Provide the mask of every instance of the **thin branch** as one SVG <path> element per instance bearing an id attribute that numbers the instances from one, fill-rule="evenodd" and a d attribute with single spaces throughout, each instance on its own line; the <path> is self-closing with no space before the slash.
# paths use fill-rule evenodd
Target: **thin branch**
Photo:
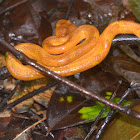
<path id="1" fill-rule="evenodd" d="M 15 87 L 8 96 L 4 99 L 2 101 L 0 104 L 0 111 L 4 110 L 5 106 L 6 107 L 8 99 L 9 101 L 10 99 L 14 94 L 16 90 L 20 83 L 20 81 L 18 80 Z"/>
<path id="2" fill-rule="evenodd" d="M 34 117 L 37 119 L 39 120 L 37 121 L 41 120 L 40 116 L 33 111 L 34 110 L 29 109 L 28 112 L 29 113 Z M 45 131 L 48 131 L 48 128 L 45 122 L 44 121 L 39 124 L 42 124 L 45 129 Z M 49 135 L 53 138 L 54 138 L 54 136 L 50 131 Z"/>
<path id="3" fill-rule="evenodd" d="M 116 46 L 122 44 L 120 45 L 124 44 L 124 45 L 126 44 L 129 45 L 127 44 L 132 45 L 138 45 L 136 46 L 140 45 L 140 38 L 137 37 L 133 35 L 125 34 L 123 35 L 119 35 L 114 38 L 112 42 L 112 45 Z M 0 80 L 6 79 L 7 78 L 11 76 L 9 72 L 6 67 L 7 66 L 0 68 Z"/>
<path id="4" fill-rule="evenodd" d="M 22 138 L 22 135 L 28 135 L 28 133 L 29 131 L 34 129 L 36 125 L 37 125 L 42 122 L 46 120 L 46 118 L 44 118 L 39 121 L 35 123 L 26 129 L 15 137 L 13 140 L 17 140 Z"/>
<path id="5" fill-rule="evenodd" d="M 139 46 L 140 44 L 140 38 L 137 37 L 137 36 L 130 34 L 121 34 L 117 35 L 114 39 L 113 38 L 112 45 L 118 46 L 116 45 L 127 45 L 125 44 L 130 45 L 134 45 Z"/>
<path id="6" fill-rule="evenodd" d="M 70 0 L 67 12 L 65 16 L 65 20 L 68 20 L 71 10 L 74 0 Z"/>
<path id="7" fill-rule="evenodd" d="M 48 77 L 48 76 L 53 78 L 57 81 L 62 83 L 80 92 L 85 95 L 91 97 L 89 98 L 93 98 L 98 101 L 99 101 L 112 108 L 118 110 L 123 113 L 128 114 L 126 115 L 132 116 L 138 119 L 140 119 L 140 113 L 131 109 L 124 107 L 108 100 L 103 97 L 91 92 L 92 91 L 86 90 L 86 89 L 71 81 L 63 77 L 48 69 L 37 63 L 36 62 L 36 61 L 31 59 L 22 53 L 18 51 L 9 44 L 3 40 L 1 39 L 0 38 L 0 42 L 4 47 L 5 45 L 5 48 L 24 64 L 29 65 L 33 67 L 42 72 L 43 75 L 44 73 L 44 76 Z"/>
<path id="8" fill-rule="evenodd" d="M 116 110 L 112 109 L 111 109 L 109 113 L 108 114 L 108 115 L 105 120 L 101 127 L 100 128 L 100 129 L 96 135 L 94 139 L 97 140 L 99 140 L 101 136 L 105 130 L 105 129 L 107 125 L 110 121 L 112 117 Z M 140 87 L 136 87 L 132 88 L 128 88 L 128 90 L 126 90 L 124 94 L 118 102 L 117 104 L 121 104 L 126 97 L 131 93 L 134 91 L 139 90 L 140 90 Z"/>
<path id="9" fill-rule="evenodd" d="M 139 132 L 129 140 L 134 140 L 139 134 L 140 136 L 140 132 Z"/>
<path id="10" fill-rule="evenodd" d="M 13 9 L 16 7 L 17 7 L 23 4 L 29 0 L 23 0 L 16 3 L 17 4 L 12 5 L 5 9 L 1 11 L 0 10 L 0 15 L 4 14 L 4 13 Z"/>
<path id="11" fill-rule="evenodd" d="M 52 87 L 53 87 L 58 83 L 56 82 L 53 83 L 44 87 L 42 87 L 38 89 L 33 91 L 22 97 L 11 103 L 6 107 L 9 109 L 10 109 L 20 103 L 30 98 L 31 98 L 36 95 L 49 89 Z"/>
<path id="12" fill-rule="evenodd" d="M 92 125 L 90 130 L 86 137 L 85 136 L 84 140 L 88 140 L 93 133 L 97 128 L 97 125 L 101 117 L 105 110 L 106 110 L 107 106 L 104 106 L 103 108 L 97 117 Z M 122 83 L 121 79 L 118 83 L 114 92 L 110 98 L 109 100 L 112 101 L 115 96 L 116 96 L 117 92 L 118 91 L 120 86 Z"/>
<path id="13" fill-rule="evenodd" d="M 29 109 L 28 112 L 30 114 L 39 121 L 40 120 L 41 120 L 40 116 L 33 111 L 34 110 Z M 45 122 L 44 121 L 39 124 L 42 124 L 46 131 L 48 131 L 48 128 Z"/>

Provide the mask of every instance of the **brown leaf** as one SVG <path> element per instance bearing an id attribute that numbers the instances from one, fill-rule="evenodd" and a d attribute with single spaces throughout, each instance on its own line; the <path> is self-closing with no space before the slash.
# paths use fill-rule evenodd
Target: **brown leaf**
<path id="1" fill-rule="evenodd" d="M 52 31 L 51 26 L 45 14 L 43 14 L 43 11 L 38 12 L 37 9 L 33 9 L 36 8 L 32 6 L 32 2 L 29 1 L 27 2 L 15 7 L 9 11 L 4 12 L 1 16 L 0 14 L 0 26 L 3 27 L 0 31 L 0 36 L 13 46 L 20 43 L 26 42 L 30 42 L 35 43 L 41 45 L 44 39 L 52 34 Z M 17 2 L 16 0 L 12 1 L 14 3 L 9 2 L 6 0 L 5 0 L 2 6 L 0 4 L 0 8 L 5 9 L 1 7 L 7 7 L 12 6 Z M 6 50 L 2 50 L 2 46 L 0 50 L 6 52 Z"/>
<path id="2" fill-rule="evenodd" d="M 22 132 L 16 136 L 13 140 L 22 140 L 20 139 L 25 140 L 30 140 L 31 134 L 31 132 L 35 127 L 37 125 L 46 119 L 47 118 L 44 118 L 39 121 L 30 126 Z"/>
<path id="3" fill-rule="evenodd" d="M 85 120 L 81 119 L 81 115 L 78 112 L 81 108 L 86 106 L 86 107 L 95 105 L 95 102 L 81 95 L 80 93 L 75 91 L 64 85 L 61 85 L 57 87 L 53 94 L 49 103 L 48 109 L 47 112 L 47 120 L 48 126 L 50 130 L 55 129 L 64 128 L 70 126 L 76 125 L 78 124 L 85 123 L 87 122 Z M 99 68 L 95 68 L 90 70 L 89 70 L 79 74 L 74 75 L 75 79 L 71 77 L 71 81 L 72 79 L 80 85 L 93 92 L 93 93 L 105 95 L 105 94 L 107 91 L 114 92 L 116 85 L 118 82 L 118 78 L 108 73 L 103 72 L 98 69 Z M 122 88 L 120 88 L 119 93 L 123 93 L 123 92 L 126 87 L 125 86 Z M 90 121 L 88 120 L 87 120 L 88 123 Z"/>
<path id="4" fill-rule="evenodd" d="M 4 134 L 4 132 L 9 123 L 10 123 L 11 119 L 11 111 L 8 111 L 6 110 L 0 113 L 0 136 L 3 136 Z"/>
<path id="5" fill-rule="evenodd" d="M 0 127 L 0 131 L 4 130 L 8 125 L 11 119 L 11 117 L 3 117 L 5 118 L 0 118 L 0 125 L 1 123 Z"/>
<path id="6" fill-rule="evenodd" d="M 120 114 L 106 130 L 105 134 L 104 134 L 102 139 L 100 140 L 110 140 L 108 139 L 113 140 L 129 140 L 138 133 L 140 132 L 140 120 L 135 119 L 131 117 L 127 116 L 123 114 Z M 136 105 L 134 109 L 140 112 L 140 105 Z M 140 139 L 140 135 L 139 135 L 133 140 L 138 140 Z"/>

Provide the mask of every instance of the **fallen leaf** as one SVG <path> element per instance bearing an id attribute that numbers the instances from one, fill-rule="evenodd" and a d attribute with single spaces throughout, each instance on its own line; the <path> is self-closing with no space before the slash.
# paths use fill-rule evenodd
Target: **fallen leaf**
<path id="1" fill-rule="evenodd" d="M 2 112 L 0 112 L 0 118 L 4 118 L 12 116 L 11 115 L 11 111 L 9 110 L 5 110 Z"/>
<path id="2" fill-rule="evenodd" d="M 129 140 L 134 136 L 140 132 L 140 121 L 137 119 L 127 116 L 123 114 L 119 114 L 106 130 L 102 138 L 100 139 L 103 140 Z M 140 112 L 140 105 L 138 105 L 134 107 L 135 110 Z M 139 135 L 133 140 L 138 140 L 140 139 L 140 135 Z"/>
<path id="3" fill-rule="evenodd" d="M 128 0 L 129 4 L 130 7 L 133 13 L 139 21 L 140 19 L 140 1 L 138 0 Z"/>
<path id="4" fill-rule="evenodd" d="M 83 119 L 81 114 L 80 109 L 88 107 L 90 107 L 90 111 L 91 109 L 92 111 L 91 106 L 96 107 L 96 102 L 91 100 L 90 99 L 85 97 L 78 92 L 77 92 L 62 84 L 58 86 L 54 92 L 49 103 L 49 104 L 47 112 L 47 125 L 48 123 L 49 130 L 63 128 L 79 124 L 86 123 L 90 121 L 93 121 L 100 111 L 104 105 L 98 105 L 98 110 L 95 108 L 94 112 L 91 111 L 91 117 L 90 114 L 87 118 Z M 102 93 L 103 97 L 107 91 L 114 92 L 116 85 L 118 81 L 118 78 L 108 73 L 105 73 L 95 68 L 97 70 L 92 69 L 82 73 L 74 76 L 73 81 L 75 78 L 75 82 L 89 90 L 97 94 Z M 119 92 L 121 93 L 125 92 L 123 91 L 125 90 L 120 88 Z M 126 86 L 122 87 L 125 88 L 125 87 Z M 95 112 L 96 109 L 96 114 Z M 89 117 L 90 115 L 90 119 Z"/>
<path id="5" fill-rule="evenodd" d="M 31 132 L 35 127 L 37 125 L 46 119 L 47 118 L 44 118 L 39 121 L 30 126 L 22 132 L 16 136 L 13 140 L 22 140 L 20 139 L 25 140 L 30 140 L 31 136 Z"/>
<path id="6" fill-rule="evenodd" d="M 5 130 L 10 122 L 11 120 L 11 111 L 5 110 L 2 112 L 0 112 L 0 137 L 4 135 Z"/>
<path id="7" fill-rule="evenodd" d="M 49 22 L 47 17 L 43 10 L 38 12 L 35 6 L 33 8 L 32 2 L 28 1 L 18 6 L 16 6 L 12 9 L 7 11 L 0 15 L 0 26 L 3 27 L 1 31 L 0 29 L 0 36 L 9 43 L 13 46 L 18 44 L 21 43 L 26 42 L 35 43 L 41 45 L 44 39 L 52 34 L 52 30 L 50 22 Z M 0 12 L 3 10 L 16 4 L 17 0 L 9 1 L 5 0 L 0 6 Z M 4 54 L 6 51 L 3 45 L 3 47 L 0 47 L 0 50 L 3 51 Z M 16 17 L 15 15 L 16 13 Z"/>

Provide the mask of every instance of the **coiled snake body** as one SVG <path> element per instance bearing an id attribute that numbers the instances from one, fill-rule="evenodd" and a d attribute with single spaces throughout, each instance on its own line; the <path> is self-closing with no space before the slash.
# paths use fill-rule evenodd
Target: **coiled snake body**
<path id="1" fill-rule="evenodd" d="M 51 36 L 44 40 L 42 44 L 43 48 L 37 45 L 30 43 L 23 43 L 15 46 L 16 49 L 22 52 L 29 57 L 36 60 L 38 63 L 59 74 L 63 76 L 69 76 L 86 70 L 95 66 L 104 60 L 104 59 L 107 55 L 110 49 L 113 38 L 118 34 L 127 33 L 137 35 L 135 36 L 140 37 L 140 24 L 130 21 L 117 21 L 111 24 L 105 29 L 101 35 L 100 36 L 98 31 L 94 26 L 90 25 L 82 25 L 78 27 L 77 27 L 68 20 L 61 20 L 57 22 L 56 27 L 56 36 Z M 7 67 L 12 76 L 18 79 L 23 80 L 32 80 L 44 77 L 39 71 L 27 65 L 22 65 L 20 61 L 16 59 L 15 58 L 12 54 L 8 53 L 6 60 Z M 84 42 L 80 43 L 79 42 L 83 40 L 83 41 Z"/>

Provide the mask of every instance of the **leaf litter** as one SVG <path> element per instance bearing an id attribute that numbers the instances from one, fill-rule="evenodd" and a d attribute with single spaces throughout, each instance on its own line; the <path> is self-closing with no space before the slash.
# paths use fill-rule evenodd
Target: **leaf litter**
<path id="1" fill-rule="evenodd" d="M 23 42 L 32 42 L 40 44 L 43 39 L 51 35 L 52 31 L 57 20 L 64 18 L 65 12 L 66 12 L 67 2 L 61 0 L 56 2 L 55 0 L 50 2 L 40 1 L 36 0 L 33 2 L 28 2 L 17 7 L 16 7 L 3 15 L 1 15 L 1 27 L 5 27 L 0 33 L 1 36 L 8 42 L 13 45 Z M 135 20 L 135 18 L 131 12 L 131 11 L 121 6 L 122 2 L 119 0 L 115 1 L 113 0 L 109 1 L 109 0 L 103 2 L 99 0 L 94 2 L 92 1 L 86 1 L 74 0 L 76 1 L 70 15 L 69 20 L 70 20 L 77 25 L 86 24 L 92 24 L 99 28 L 100 32 L 106 27 L 106 25 L 112 22 L 121 18 L 125 19 L 130 14 L 132 16 L 128 18 Z M 77 119 L 75 119 L 76 114 L 78 114 L 79 119 L 81 115 L 77 113 L 82 107 L 85 107 L 95 105 L 95 102 L 91 101 L 85 97 L 84 97 L 79 94 L 65 86 L 63 90 L 61 88 L 62 85 L 59 85 L 55 91 L 50 101 L 47 113 L 48 119 L 47 117 L 47 122 L 50 126 L 55 125 L 54 129 L 65 128 L 68 126 L 74 126 L 82 123 Z M 124 77 L 124 87 L 128 88 L 131 83 L 137 78 L 139 80 L 137 76 L 139 74 L 139 70 L 137 71 L 130 69 L 126 70 L 129 72 L 121 72 L 125 70 L 119 70 L 128 68 L 126 67 L 118 67 L 118 72 L 114 67 L 106 73 L 102 73 L 107 70 L 101 65 L 97 68 L 92 69 L 95 74 L 89 71 L 85 74 L 77 74 L 70 78 L 79 84 L 96 93 L 103 92 L 101 93 L 105 95 L 106 92 L 113 92 L 115 85 L 117 81 Z M 69 139 L 73 137 L 68 137 L 71 133 L 68 128 L 63 130 L 59 130 L 55 137 L 56 130 L 54 133 L 54 138 L 51 139 L 64 138 Z M 39 10 L 43 8 L 48 4 L 52 5 L 50 10 L 48 5 L 46 12 L 48 12 L 49 19 L 44 13 Z M 6 4 L 6 8 L 11 5 L 16 3 L 18 1 L 9 2 L 9 3 L 5 0 Z M 41 131 L 40 135 L 33 130 L 33 134 L 39 137 L 44 135 Z M 125 64 L 124 61 L 115 58 L 119 64 L 123 62 L 121 65 Z M 66 121 L 60 119 L 67 112 L 66 116 Z M 132 97 L 131 95 L 130 99 L 138 97 L 134 93 Z M 119 94 L 124 92 L 124 88 L 120 87 L 121 89 Z M 3 54 L 7 51 L 0 48 L 0 50 Z M 86 135 L 83 126 L 82 131 L 84 136 Z M 20 9 L 28 9 L 30 4 L 30 10 L 25 11 Z M 131 66 L 131 62 L 129 59 L 127 65 Z M 15 17 L 11 17 L 15 13 L 19 14 Z M 71 118 L 76 123 L 70 123 Z M 53 117 L 55 121 L 51 125 Z M 126 79 L 130 83 L 128 84 L 125 80 Z M 64 135 L 64 131 L 67 133 L 67 135 Z M 75 130 L 79 127 L 75 127 L 74 130 Z M 136 64 L 133 66 L 137 68 Z M 87 118 L 86 123 L 89 122 Z M 20 18 L 24 15 L 23 19 Z M 42 6 L 38 6 L 39 3 Z M 25 132 L 23 131 L 23 137 Z M 21 30 L 21 25 L 23 27 Z M 46 110 L 47 105 L 45 105 Z M 133 76 L 134 73 L 136 76 Z M 100 71 L 98 74 L 98 70 Z M 125 54 L 122 55 L 125 56 Z M 59 102 L 59 104 L 56 103 Z M 77 106 L 74 105 L 77 104 Z M 62 108 L 65 107 L 65 109 Z"/>

